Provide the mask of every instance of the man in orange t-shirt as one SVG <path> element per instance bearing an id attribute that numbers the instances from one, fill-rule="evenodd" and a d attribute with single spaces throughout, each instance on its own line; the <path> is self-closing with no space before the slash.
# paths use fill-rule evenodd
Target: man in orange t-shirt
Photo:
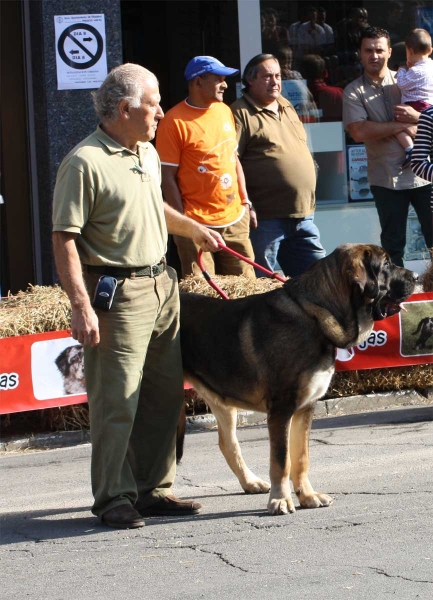
<path id="1" fill-rule="evenodd" d="M 162 186 L 165 199 L 172 207 L 198 222 L 218 231 L 228 247 L 253 260 L 254 256 L 249 236 L 250 222 L 254 228 L 257 223 L 254 210 L 247 196 L 244 174 L 237 154 L 237 143 L 234 119 L 229 107 L 223 103 L 223 95 L 227 86 L 225 76 L 237 74 L 238 70 L 226 67 L 217 59 L 207 56 L 198 56 L 191 60 L 186 67 L 185 74 L 189 90 L 188 98 L 169 110 L 159 125 L 156 144 L 162 167 Z M 255 279 L 254 268 L 225 251 L 202 256 L 208 273 L 226 275 L 243 275 Z M 182 268 L 182 276 L 201 273 L 196 264 L 199 247 L 190 240 L 179 236 L 174 236 Z"/>

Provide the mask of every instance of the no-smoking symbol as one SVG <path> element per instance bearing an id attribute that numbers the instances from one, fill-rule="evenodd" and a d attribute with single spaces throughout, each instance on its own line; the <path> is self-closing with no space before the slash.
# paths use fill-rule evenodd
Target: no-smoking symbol
<path id="1" fill-rule="evenodd" d="M 68 26 L 61 34 L 58 41 L 58 52 L 63 61 L 69 66 L 75 69 L 86 69 L 95 65 L 101 57 L 103 52 L 103 38 L 97 29 L 92 26 L 82 23 Z"/>

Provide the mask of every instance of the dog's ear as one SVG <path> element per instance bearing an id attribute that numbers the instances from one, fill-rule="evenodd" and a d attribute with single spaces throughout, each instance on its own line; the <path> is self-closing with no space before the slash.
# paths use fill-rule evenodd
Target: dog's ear
<path id="1" fill-rule="evenodd" d="M 372 252 L 370 248 L 365 248 L 363 252 L 354 258 L 352 262 L 351 274 L 352 276 L 352 284 L 358 287 L 361 294 L 369 298 L 376 298 L 379 293 L 379 283 L 372 264 L 373 260 Z"/>
<path id="2" fill-rule="evenodd" d="M 55 361 L 55 363 L 62 375 L 65 376 L 68 374 L 69 370 L 69 365 L 68 356 L 70 348 L 69 346 L 68 348 L 64 349 L 58 356 Z"/>
<path id="3" fill-rule="evenodd" d="M 367 275 L 367 282 L 365 286 L 364 293 L 367 297 L 374 299 L 379 295 L 380 289 L 378 278 L 374 269 L 374 265 L 373 265 L 375 258 L 372 251 L 370 249 L 366 249 L 364 256 L 364 264 L 366 269 Z M 380 269 L 381 262 L 379 266 Z"/>

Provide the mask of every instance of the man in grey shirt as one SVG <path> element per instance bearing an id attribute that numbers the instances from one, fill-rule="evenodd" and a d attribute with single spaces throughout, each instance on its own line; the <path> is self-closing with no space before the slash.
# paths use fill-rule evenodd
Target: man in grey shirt
<path id="1" fill-rule="evenodd" d="M 361 37 L 360 56 L 364 74 L 345 87 L 343 99 L 343 119 L 345 128 L 356 142 L 364 142 L 368 159 L 368 177 L 381 225 L 381 244 L 396 265 L 403 266 L 403 259 L 406 242 L 406 231 L 409 206 L 412 204 L 418 217 L 426 244 L 429 248 L 433 246 L 432 223 L 432 215 L 430 207 L 431 184 L 415 176 L 410 169 L 402 170 L 401 166 L 404 160 L 404 151 L 394 135 L 405 130 L 414 138 L 419 113 L 409 106 L 399 104 L 401 100 L 400 91 L 396 83 L 396 73 L 387 68 L 391 52 L 389 33 L 383 29 L 371 27 L 364 31 Z"/>

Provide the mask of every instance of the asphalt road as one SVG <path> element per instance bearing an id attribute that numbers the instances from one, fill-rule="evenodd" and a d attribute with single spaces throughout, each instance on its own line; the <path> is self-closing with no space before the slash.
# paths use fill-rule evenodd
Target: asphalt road
<path id="1" fill-rule="evenodd" d="M 1 598 L 62 600 L 239 599 L 321 599 L 433 599 L 433 406 L 316 420 L 312 431 L 310 479 L 316 489 L 335 497 L 332 507 L 312 510 L 299 510 L 293 515 L 270 517 L 266 511 L 267 495 L 244 495 L 217 448 L 217 432 L 188 434 L 184 462 L 179 468 L 175 490 L 178 496 L 197 498 L 205 508 L 197 517 L 177 519 L 151 518 L 141 530 L 121 531 L 105 528 L 90 514 L 89 445 L 49 451 L 6 454 L 0 457 L 2 480 L 1 527 Z M 267 479 L 269 450 L 266 427 L 256 426 L 238 431 L 247 465 L 259 475 Z"/>

